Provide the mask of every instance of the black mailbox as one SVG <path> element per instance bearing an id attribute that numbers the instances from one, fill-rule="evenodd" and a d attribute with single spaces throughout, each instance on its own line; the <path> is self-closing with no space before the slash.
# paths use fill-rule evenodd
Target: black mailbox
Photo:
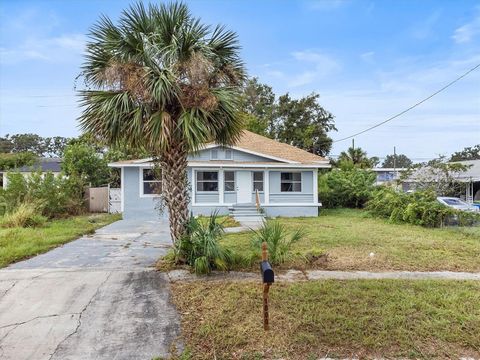
<path id="1" fill-rule="evenodd" d="M 270 264 L 268 261 L 262 261 L 260 265 L 260 269 L 262 274 L 263 283 L 265 283 L 269 284 L 274 283 L 274 273 Z"/>

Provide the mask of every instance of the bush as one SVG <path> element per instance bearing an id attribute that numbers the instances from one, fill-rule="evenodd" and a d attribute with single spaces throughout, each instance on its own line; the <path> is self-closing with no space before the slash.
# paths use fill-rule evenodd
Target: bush
<path id="1" fill-rule="evenodd" d="M 34 172 L 30 176 L 26 177 L 19 173 L 7 173 L 8 184 L 7 188 L 1 191 L 1 196 L 7 213 L 13 212 L 22 204 L 31 203 L 35 205 L 41 215 L 51 218 L 69 215 L 76 215 L 84 211 L 83 190 L 83 183 L 77 176 L 64 177 L 60 176 L 56 177 L 51 173 Z"/>
<path id="2" fill-rule="evenodd" d="M 224 249 L 219 243 L 219 239 L 224 235 L 224 227 L 217 219 L 218 215 L 216 212 L 211 214 L 207 221 L 200 221 L 192 216 L 186 226 L 186 233 L 182 238 L 176 252 L 177 262 L 182 261 L 191 266 L 196 274 L 210 274 L 212 270 L 216 269 L 224 271 L 229 269 L 233 258 L 232 254 L 229 249 Z"/>
<path id="3" fill-rule="evenodd" d="M 261 246 L 263 242 L 266 242 L 269 256 L 269 260 L 273 265 L 277 265 L 283 263 L 289 259 L 291 246 L 296 242 L 302 239 L 304 236 L 303 230 L 299 229 L 295 231 L 289 236 L 288 232 L 283 224 L 275 220 L 267 220 L 258 231 L 253 230 L 253 234 L 251 244 L 254 251 L 261 250 Z"/>
<path id="4" fill-rule="evenodd" d="M 431 190 L 418 191 L 411 193 L 403 193 L 387 187 L 382 187 L 375 192 L 366 207 L 369 212 L 374 215 L 386 218 L 393 222 L 402 222 L 429 227 L 439 227 L 450 224 L 467 225 L 471 225 L 480 219 L 480 215 L 476 213 L 469 213 L 456 210 L 443 205 L 437 201 L 435 192 Z"/>
<path id="5" fill-rule="evenodd" d="M 340 207 L 351 207 L 356 208 L 363 207 L 370 197 L 375 188 L 376 174 L 369 170 L 362 169 L 355 167 L 349 168 L 335 169 L 319 177 L 319 196 L 324 206 L 329 208 Z"/>
<path id="6" fill-rule="evenodd" d="M 1 221 L 1 226 L 6 228 L 21 227 L 38 227 L 44 225 L 47 219 L 47 218 L 39 214 L 37 209 L 35 205 L 23 203 L 19 206 L 12 212 L 6 214 Z"/>

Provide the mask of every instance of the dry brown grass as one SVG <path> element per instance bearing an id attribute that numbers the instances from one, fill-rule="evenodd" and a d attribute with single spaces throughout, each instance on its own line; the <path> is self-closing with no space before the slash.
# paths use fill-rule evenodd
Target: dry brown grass
<path id="1" fill-rule="evenodd" d="M 471 356 L 479 358 L 480 352 L 480 284 L 475 282 L 378 280 L 340 281 L 333 280 L 288 284 L 275 284 L 271 289 L 271 330 L 265 333 L 262 329 L 261 304 L 261 285 L 255 283 L 211 282 L 177 283 L 172 285 L 173 299 L 182 318 L 182 332 L 187 349 L 182 358 L 207 359 L 317 359 L 322 356 L 338 357 L 429 358 L 441 359 Z"/>

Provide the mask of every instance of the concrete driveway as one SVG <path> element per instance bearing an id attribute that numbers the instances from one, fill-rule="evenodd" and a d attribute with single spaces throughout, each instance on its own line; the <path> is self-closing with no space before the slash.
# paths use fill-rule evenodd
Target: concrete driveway
<path id="1" fill-rule="evenodd" d="M 168 356 L 171 347 L 182 348 L 177 341 L 180 334 L 178 315 L 170 301 L 169 284 L 166 276 L 154 270 L 153 266 L 158 257 L 166 252 L 170 244 L 167 222 L 149 221 L 142 222 L 122 220 L 100 229 L 93 235 L 84 237 L 44 254 L 0 270 L 0 359 L 150 359 L 157 356 Z"/>

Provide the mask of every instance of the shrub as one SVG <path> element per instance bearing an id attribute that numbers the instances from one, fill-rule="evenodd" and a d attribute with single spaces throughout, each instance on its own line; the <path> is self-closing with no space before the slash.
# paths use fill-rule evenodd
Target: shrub
<path id="1" fill-rule="evenodd" d="M 375 188 L 376 174 L 369 170 L 362 169 L 355 167 L 350 168 L 335 169 L 319 177 L 319 197 L 325 207 L 351 207 L 356 208 L 363 207 L 370 197 Z"/>
<path id="2" fill-rule="evenodd" d="M 208 221 L 200 221 L 192 216 L 187 224 L 185 235 L 181 238 L 179 246 L 176 250 L 177 254 L 177 262 L 182 261 L 191 266 L 196 274 L 210 274 L 212 270 L 216 269 L 225 271 L 229 269 L 231 263 L 233 258 L 232 254 L 229 249 L 224 249 L 219 243 L 219 239 L 224 235 L 224 227 L 217 219 L 218 215 L 215 211 L 208 219 Z"/>
<path id="3" fill-rule="evenodd" d="M 429 227 L 438 227 L 455 223 L 459 225 L 470 225 L 479 220 L 480 215 L 475 213 L 469 213 L 463 212 L 444 206 L 437 201 L 435 192 L 431 190 L 418 191 L 411 193 L 403 193 L 387 187 L 381 187 L 372 196 L 366 207 L 369 212 L 374 215 L 386 218 L 393 222 L 402 222 Z"/>
<path id="4" fill-rule="evenodd" d="M 83 182 L 77 176 L 64 177 L 60 176 L 56 177 L 51 173 L 34 172 L 30 176 L 26 177 L 19 173 L 7 173 L 8 184 L 7 188 L 2 191 L 1 196 L 5 205 L 6 212 L 12 212 L 22 204 L 27 203 L 34 203 L 40 214 L 50 218 L 68 215 L 75 215 L 80 213 L 84 210 L 83 205 Z"/>
<path id="5" fill-rule="evenodd" d="M 266 242 L 269 256 L 269 260 L 272 264 L 277 265 L 283 263 L 289 259 L 291 246 L 296 242 L 302 239 L 305 235 L 303 230 L 299 229 L 295 231 L 289 236 L 288 232 L 284 225 L 275 220 L 267 220 L 258 231 L 252 230 L 253 234 L 251 244 L 255 251 L 261 250 L 261 246 L 263 242 Z"/>
<path id="6" fill-rule="evenodd" d="M 6 214 L 1 221 L 1 226 L 6 228 L 21 227 L 36 227 L 44 225 L 47 219 L 47 218 L 39 214 L 36 205 L 23 203 L 17 207 L 14 211 Z"/>

